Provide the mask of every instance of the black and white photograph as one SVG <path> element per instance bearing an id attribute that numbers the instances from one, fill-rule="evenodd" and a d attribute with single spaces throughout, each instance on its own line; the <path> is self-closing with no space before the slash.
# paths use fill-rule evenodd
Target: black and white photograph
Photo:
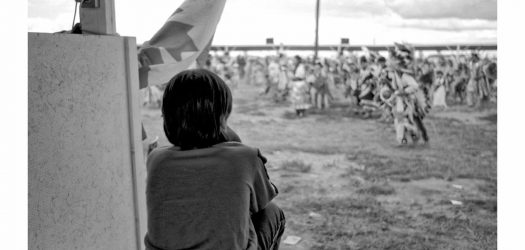
<path id="1" fill-rule="evenodd" d="M 520 249 L 524 205 L 518 203 L 523 184 L 522 141 L 522 120 L 523 43 L 519 18 L 525 4 L 519 1 L 470 0 L 30 0 L 21 4 L 21 12 L 10 18 L 9 3 L 4 9 L 2 47 L 14 54 L 5 57 L 4 74 L 16 77 L 4 82 L 19 89 L 3 93 L 21 93 L 4 103 L 2 131 L 9 136 L 1 145 L 7 161 L 2 170 L 4 204 L 0 214 L 9 220 L 1 233 L 11 245 L 4 249 L 63 250 L 78 249 L 167 250 L 195 249 L 226 250 L 452 249 Z M 15 61 L 22 72 L 14 73 L 11 61 Z M 498 86 L 498 68 L 503 80 Z"/>

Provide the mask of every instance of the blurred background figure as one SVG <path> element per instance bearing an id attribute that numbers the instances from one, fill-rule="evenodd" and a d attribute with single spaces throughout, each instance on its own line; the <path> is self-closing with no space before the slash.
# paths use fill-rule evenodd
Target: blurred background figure
<path id="1" fill-rule="evenodd" d="M 291 95 L 292 103 L 298 117 L 305 117 L 306 111 L 310 106 L 309 86 L 306 82 L 306 68 L 302 58 L 297 55 L 294 58 L 294 66 L 292 82 Z"/>

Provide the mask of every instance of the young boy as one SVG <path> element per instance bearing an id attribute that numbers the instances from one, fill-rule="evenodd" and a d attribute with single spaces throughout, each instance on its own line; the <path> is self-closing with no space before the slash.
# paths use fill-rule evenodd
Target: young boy
<path id="1" fill-rule="evenodd" d="M 164 92 L 162 110 L 165 134 L 172 146 L 157 148 L 149 156 L 147 162 L 147 179 L 146 192 L 148 225 L 145 243 L 147 250 L 170 249 L 216 249 L 233 250 L 278 249 L 280 240 L 284 230 L 285 220 L 283 211 L 271 201 L 279 193 L 270 180 L 265 166 L 266 160 L 259 150 L 240 143 L 240 139 L 226 124 L 232 109 L 232 98 L 230 90 L 220 77 L 210 71 L 199 69 L 180 72 L 170 80 Z"/>

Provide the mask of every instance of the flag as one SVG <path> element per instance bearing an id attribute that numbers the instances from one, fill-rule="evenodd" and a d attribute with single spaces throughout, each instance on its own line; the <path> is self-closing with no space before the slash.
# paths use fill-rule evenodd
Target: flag
<path id="1" fill-rule="evenodd" d="M 166 83 L 176 74 L 184 70 L 197 67 L 204 64 L 215 33 L 216 27 L 220 19 L 226 0 L 185 0 L 180 7 L 176 9 L 163 26 L 151 39 L 143 44 L 139 50 L 138 54 L 139 64 L 139 79 L 141 88 Z"/>

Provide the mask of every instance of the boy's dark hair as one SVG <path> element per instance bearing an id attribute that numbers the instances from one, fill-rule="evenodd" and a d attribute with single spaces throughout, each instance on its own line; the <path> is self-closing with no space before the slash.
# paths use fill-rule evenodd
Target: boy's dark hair
<path id="1" fill-rule="evenodd" d="M 232 96 L 230 90 L 223 80 L 213 72 L 203 69 L 196 69 L 183 71 L 174 76 L 168 83 L 163 96 L 162 111 L 164 122 L 163 126 L 168 141 L 184 150 L 209 147 L 215 144 L 226 141 L 226 121 L 232 110 Z"/>

